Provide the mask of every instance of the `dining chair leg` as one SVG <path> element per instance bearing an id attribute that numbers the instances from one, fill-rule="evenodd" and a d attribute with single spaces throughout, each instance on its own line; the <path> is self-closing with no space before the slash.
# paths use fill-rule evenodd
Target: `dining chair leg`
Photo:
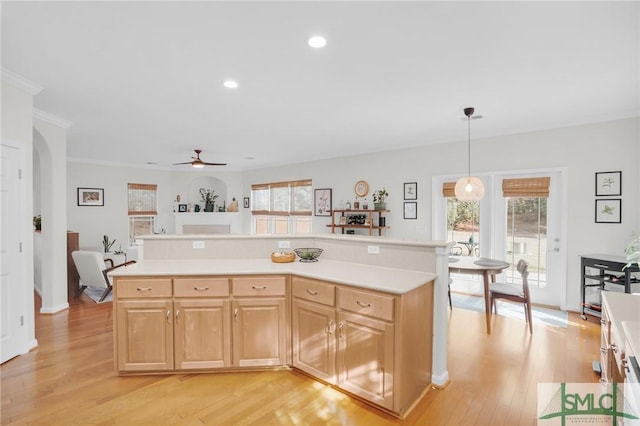
<path id="1" fill-rule="evenodd" d="M 453 280 L 453 279 L 450 278 L 449 280 L 448 289 L 448 297 L 450 309 L 452 309 L 452 305 L 451 292 L 450 287 Z"/>
<path id="2" fill-rule="evenodd" d="M 533 334 L 532 323 L 532 315 L 531 306 L 529 302 L 528 302 L 524 304 L 526 305 L 526 315 L 529 328 L 530 334 Z"/>

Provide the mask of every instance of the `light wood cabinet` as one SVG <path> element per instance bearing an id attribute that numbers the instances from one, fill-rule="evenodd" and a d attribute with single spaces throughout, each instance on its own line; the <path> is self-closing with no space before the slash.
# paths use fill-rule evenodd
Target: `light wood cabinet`
<path id="1" fill-rule="evenodd" d="M 292 320 L 293 366 L 340 388 L 401 416 L 408 412 L 428 389 L 431 384 L 433 287 L 427 284 L 407 294 L 397 295 L 362 289 L 294 276 L 291 283 L 292 301 Z"/>
<path id="2" fill-rule="evenodd" d="M 160 371 L 173 370 L 173 341 L 172 300 L 160 298 L 153 300 L 126 300 L 117 302 L 116 310 L 117 324 L 116 332 L 117 340 L 117 363 L 119 371 Z"/>
<path id="3" fill-rule="evenodd" d="M 216 368 L 222 368 L 231 366 L 231 338 L 229 284 L 229 278 L 221 278 L 202 277 L 198 278 L 173 278 L 174 304 L 174 339 L 175 369 L 180 370 Z"/>
<path id="4" fill-rule="evenodd" d="M 231 346 L 229 318 L 230 312 L 230 300 L 186 299 L 174 301 L 175 318 L 174 333 L 175 369 L 179 370 L 213 368 L 231 367 Z"/>
<path id="5" fill-rule="evenodd" d="M 234 299 L 232 303 L 233 317 L 233 365 L 241 367 L 272 366 L 283 365 L 287 364 L 287 332 L 288 328 L 286 310 L 286 278 L 280 276 L 274 277 L 259 276 L 255 277 L 232 277 L 232 292 Z"/>
<path id="6" fill-rule="evenodd" d="M 254 275 L 226 277 L 114 277 L 114 329 L 116 365 L 121 374 L 260 368 L 264 367 L 291 366 L 401 417 L 405 416 L 431 386 L 432 346 L 433 283 L 427 283 L 407 293 L 393 294 L 296 276 L 282 275 Z"/>

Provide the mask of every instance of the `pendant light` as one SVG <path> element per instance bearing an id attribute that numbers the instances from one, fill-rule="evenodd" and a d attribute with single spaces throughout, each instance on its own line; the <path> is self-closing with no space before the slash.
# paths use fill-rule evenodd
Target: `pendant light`
<path id="1" fill-rule="evenodd" d="M 471 161 L 470 146 L 470 122 L 472 118 L 477 119 L 482 118 L 482 116 L 472 116 L 475 110 L 472 106 L 464 109 L 464 113 L 467 118 L 468 128 L 468 175 L 459 179 L 456 183 L 454 192 L 457 199 L 461 201 L 478 201 L 483 198 L 485 189 L 483 184 L 479 177 L 471 176 L 470 168 Z"/>

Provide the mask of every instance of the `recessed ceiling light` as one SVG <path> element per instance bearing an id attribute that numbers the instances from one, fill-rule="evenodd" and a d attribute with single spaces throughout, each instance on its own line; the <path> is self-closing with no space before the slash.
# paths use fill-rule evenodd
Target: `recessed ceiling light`
<path id="1" fill-rule="evenodd" d="M 308 43 L 310 47 L 317 48 L 321 48 L 325 46 L 327 42 L 325 38 L 321 36 L 313 36 L 308 39 Z"/>
<path id="2" fill-rule="evenodd" d="M 232 80 L 227 80 L 223 82 L 224 87 L 234 89 L 238 87 L 238 83 L 236 81 Z"/>

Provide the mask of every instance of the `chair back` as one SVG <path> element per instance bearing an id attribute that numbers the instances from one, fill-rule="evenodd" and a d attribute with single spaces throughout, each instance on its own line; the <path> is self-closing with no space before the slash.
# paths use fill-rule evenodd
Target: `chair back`
<path id="1" fill-rule="evenodd" d="M 522 279 L 523 293 L 524 297 L 528 299 L 530 296 L 528 282 L 528 275 L 529 273 L 528 268 L 528 264 L 524 259 L 520 259 L 517 264 L 517 269 L 520 274 Z"/>
<path id="2" fill-rule="evenodd" d="M 96 251 L 83 251 L 81 250 L 72 252 L 72 257 L 80 278 L 81 284 L 88 287 L 106 288 L 107 286 L 104 276 L 102 272 L 107 269 L 102 254 Z"/>

